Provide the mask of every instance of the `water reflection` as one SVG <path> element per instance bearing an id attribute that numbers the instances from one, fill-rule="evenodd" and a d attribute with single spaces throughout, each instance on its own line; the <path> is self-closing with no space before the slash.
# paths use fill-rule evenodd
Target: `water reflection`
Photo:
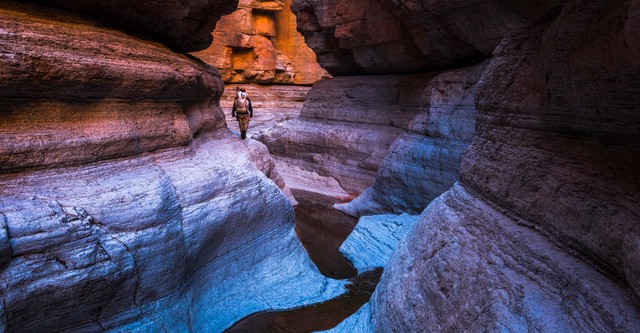
<path id="1" fill-rule="evenodd" d="M 243 332 L 259 333 L 263 332 L 276 333 L 297 333 L 323 331 L 333 328 L 346 318 L 357 311 L 362 305 L 368 301 L 376 286 L 382 273 L 382 268 L 373 269 L 348 279 L 351 283 L 347 285 L 347 292 L 337 298 L 309 306 L 290 310 L 259 313 L 251 315 L 243 319 L 224 332 L 235 333 Z"/>
<path id="2" fill-rule="evenodd" d="M 322 274 L 330 278 L 341 279 L 348 278 L 347 291 L 342 295 L 334 299 L 304 307 L 282 311 L 263 312 L 250 315 L 236 323 L 224 332 L 245 332 L 258 333 L 262 332 L 277 333 L 297 333 L 321 331 L 331 329 L 355 312 L 368 301 L 376 286 L 382 273 L 382 268 L 378 268 L 356 275 L 357 271 L 349 261 L 343 257 L 338 249 L 351 232 L 357 223 L 357 219 L 331 208 L 336 201 L 336 199 L 302 191 L 294 191 L 294 195 L 299 203 L 295 210 L 296 216 L 296 231 L 301 242 L 306 249 L 311 259 L 316 265 Z"/>

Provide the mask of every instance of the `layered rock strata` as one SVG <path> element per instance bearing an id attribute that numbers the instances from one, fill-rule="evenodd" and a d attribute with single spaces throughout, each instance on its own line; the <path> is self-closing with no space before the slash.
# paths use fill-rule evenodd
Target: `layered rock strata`
<path id="1" fill-rule="evenodd" d="M 237 86 L 245 89 L 249 95 L 254 111 L 254 115 L 250 121 L 249 136 L 268 129 L 282 122 L 293 119 L 299 116 L 307 94 L 310 89 L 310 86 L 294 85 L 240 85 L 230 84 L 225 86 L 225 90 L 220 99 L 220 105 L 225 115 L 228 128 L 235 132 L 239 133 L 239 129 L 237 120 L 231 116 L 234 100 L 236 95 L 235 91 Z"/>
<path id="2" fill-rule="evenodd" d="M 315 54 L 306 44 L 303 37 L 296 31 L 296 19 L 290 9 L 291 0 L 263 1 L 240 0 L 237 10 L 231 14 L 224 16 L 217 25 L 213 33 L 214 42 L 208 49 L 195 53 L 197 57 L 219 69 L 223 81 L 227 83 L 266 83 L 310 85 L 323 78 L 328 76 L 327 72 L 318 65 Z"/>
<path id="3" fill-rule="evenodd" d="M 434 74 L 433 78 L 424 81 L 420 90 L 404 90 L 401 99 L 407 103 L 402 109 L 415 108 L 418 112 L 407 126 L 406 130 L 393 141 L 379 167 L 374 183 L 355 199 L 348 203 L 334 206 L 340 210 L 355 216 L 372 215 L 389 212 L 399 214 L 405 213 L 418 214 L 435 198 L 450 188 L 458 179 L 461 156 L 470 143 L 474 133 L 476 111 L 474 104 L 476 85 L 488 63 L 483 63 L 476 66 Z"/>
<path id="4" fill-rule="evenodd" d="M 169 0 L 128 1 L 124 0 L 97 0 L 80 2 L 71 0 L 30 0 L 28 1 L 83 14 L 102 22 L 148 39 L 163 43 L 173 49 L 185 52 L 196 51 L 208 48 L 212 41 L 211 31 L 221 17 L 234 11 L 238 5 L 238 0 L 225 1 L 209 0 L 189 0 L 185 1 Z"/>
<path id="5" fill-rule="evenodd" d="M 300 1 L 293 4 L 309 43 L 319 54 L 320 63 L 333 74 L 374 73 L 457 65 L 491 53 L 501 40 L 474 96 L 478 112 L 472 144 L 461 160 L 460 182 L 430 204 L 390 259 L 371 303 L 341 328 L 347 331 L 401 332 L 436 331 L 522 331 L 569 332 L 602 331 L 628 332 L 640 330 L 640 304 L 638 300 L 638 252 L 640 220 L 638 164 L 638 96 L 640 33 L 636 19 L 640 10 L 636 1 L 552 1 L 526 5 L 504 4 L 493 7 L 491 1 L 475 1 L 477 11 L 463 11 L 470 17 L 492 17 L 488 20 L 459 20 L 462 9 L 457 2 L 400 2 L 397 10 L 381 14 L 372 3 L 373 20 L 349 1 Z M 442 51 L 409 54 L 424 58 L 423 67 L 415 67 L 403 57 L 403 68 L 379 51 L 378 34 L 371 33 L 374 22 L 394 21 L 394 16 L 407 24 L 394 25 L 417 35 L 410 39 L 419 50 L 442 47 Z M 397 177 L 398 170 L 411 170 L 411 163 L 400 159 L 385 188 L 403 187 L 412 174 L 419 177 L 422 170 L 408 172 L 409 177 Z M 361 198 L 377 208 L 380 202 L 395 202 L 392 191 Z M 443 43 L 423 43 L 436 34 L 443 35 Z M 405 39 L 390 38 L 391 46 Z M 471 35 L 454 32 L 461 27 Z M 314 87 L 308 95 L 322 94 Z"/>
<path id="6" fill-rule="evenodd" d="M 53 10 L 5 1 L 0 6 L 0 75 L 2 79 L 0 119 L 0 332 L 94 331 L 179 331 L 220 332 L 251 312 L 286 308 L 324 300 L 343 292 L 343 282 L 329 281 L 316 270 L 295 235 L 293 207 L 283 191 L 284 185 L 265 146 L 252 140 L 239 140 L 227 130 L 218 100 L 224 87 L 216 70 L 190 57 L 174 53 L 164 47 Z"/>
<path id="7" fill-rule="evenodd" d="M 399 331 L 414 332 L 429 328 L 435 331 L 521 331 L 534 330 L 542 332 L 636 332 L 640 326 L 639 301 L 631 289 L 604 272 L 598 271 L 592 263 L 571 255 L 566 249 L 556 245 L 525 221 L 519 221 L 501 212 L 502 207 L 493 207 L 482 197 L 471 193 L 462 186 L 457 185 L 427 207 L 409 237 L 405 238 L 393 255 L 371 300 L 371 324 L 374 332 Z"/>
<path id="8" fill-rule="evenodd" d="M 490 56 L 506 32 L 523 26 L 532 22 L 551 8 L 563 4 L 565 0 L 550 0 L 522 3 L 491 0 L 455 1 L 353 0 L 325 0 L 321 1 L 295 0 L 291 7 L 297 18 L 298 29 L 305 37 L 308 45 L 316 52 L 320 65 L 333 75 L 401 73 L 458 67 Z"/>
<path id="9" fill-rule="evenodd" d="M 434 149 L 434 155 L 449 155 L 438 163 L 448 165 L 435 167 L 432 173 L 447 174 L 438 186 L 430 185 L 433 198 L 455 182 L 459 156 L 469 142 L 472 133 L 475 113 L 470 97 L 481 72 L 481 68 L 474 67 L 444 74 L 435 73 L 411 75 L 384 76 L 338 77 L 317 83 L 309 92 L 300 116 L 261 133 L 257 138 L 268 146 L 288 184 L 294 187 L 303 187 L 308 174 L 316 175 L 331 187 L 327 194 L 334 195 L 341 193 L 344 198 L 361 193 L 374 182 L 379 167 L 385 157 L 390 146 L 399 136 L 416 144 L 413 148 L 397 146 L 396 152 L 402 156 L 401 150 L 414 152 L 406 158 L 417 162 L 425 159 L 417 147 L 435 142 L 441 142 L 441 150 Z M 352 207 L 344 210 L 352 213 L 358 209 L 383 211 L 381 209 Z M 395 188 L 399 193 L 405 190 L 407 186 Z M 405 199 L 413 193 L 405 192 Z M 378 188 L 385 185 L 381 179 Z M 425 135 L 430 137 L 420 142 Z M 399 195 L 397 201 L 403 199 Z"/>

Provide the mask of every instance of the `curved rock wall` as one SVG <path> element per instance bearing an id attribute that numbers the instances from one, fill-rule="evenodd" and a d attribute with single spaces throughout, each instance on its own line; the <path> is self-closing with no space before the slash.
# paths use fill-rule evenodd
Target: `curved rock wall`
<path id="1" fill-rule="evenodd" d="M 360 195 L 349 203 L 336 205 L 336 208 L 354 216 L 372 215 L 391 212 L 397 214 L 408 213 L 417 215 L 436 197 L 450 188 L 458 179 L 461 156 L 471 142 L 474 132 L 476 110 L 473 104 L 477 82 L 487 66 L 487 62 L 472 67 L 449 71 L 435 75 L 431 80 L 425 80 L 420 89 L 403 93 L 403 99 L 412 103 L 401 108 L 417 108 L 418 112 L 408 125 L 404 132 L 393 141 L 380 165 L 373 184 Z"/>
<path id="2" fill-rule="evenodd" d="M 530 23 L 549 9 L 566 2 L 562 0 L 548 0 L 524 3 L 492 0 L 452 1 L 356 0 L 296 0 L 291 7 L 298 20 L 298 28 L 305 37 L 309 46 L 315 51 L 320 65 L 333 75 L 378 74 L 424 71 L 462 66 L 490 56 L 506 32 Z"/>
<path id="3" fill-rule="evenodd" d="M 431 203 L 391 258 L 369 306 L 344 327 L 367 327 L 376 332 L 463 331 L 520 331 L 569 332 L 602 331 L 628 332 L 640 330 L 639 274 L 640 180 L 637 175 L 640 120 L 637 111 L 638 99 L 639 5 L 637 1 L 544 1 L 529 3 L 478 1 L 471 4 L 455 1 L 395 1 L 396 8 L 389 7 L 390 1 L 369 2 L 370 13 L 359 8 L 362 1 L 301 1 L 293 2 L 299 25 L 322 65 L 335 75 L 396 72 L 457 66 L 494 54 L 473 95 L 478 111 L 472 143 L 461 159 L 459 183 Z M 396 197 L 420 197 L 415 203 L 426 204 L 431 198 L 422 183 L 409 182 L 425 173 L 423 166 L 448 160 L 443 154 L 414 163 L 403 152 L 426 137 L 418 136 L 408 143 L 404 134 L 391 147 L 379 169 L 375 185 L 353 202 L 339 207 L 355 214 L 368 214 L 400 207 L 420 211 Z M 347 99 L 341 101 L 317 103 L 318 110 L 326 109 L 325 124 L 336 124 L 333 114 L 341 114 Z M 328 81 L 314 86 L 308 95 L 335 95 Z M 408 50 L 399 58 L 400 67 L 385 52 Z M 403 31 L 400 38 L 377 39 L 388 35 L 373 32 Z M 388 119 L 394 112 L 372 112 L 376 119 Z M 339 76 L 332 80 L 358 82 L 365 79 Z M 439 146 L 430 143 L 417 150 L 425 153 Z M 323 151 L 327 141 L 310 141 Z M 320 130 L 314 137 L 322 137 L 327 129 L 314 123 Z M 392 28 L 372 29 L 376 22 Z M 307 121 L 304 109 L 298 124 Z M 423 74 L 423 81 L 437 74 Z M 311 98 L 304 107 L 309 108 L 314 102 Z M 301 164 L 313 168 L 308 159 Z M 293 125 L 286 132 L 296 133 Z M 382 13 L 378 7 L 390 9 Z M 372 321 L 358 325 L 356 321 Z"/>
<path id="4" fill-rule="evenodd" d="M 326 280 L 310 262 L 293 229 L 294 211 L 266 147 L 256 141 L 236 139 L 228 130 L 218 102 L 224 87 L 217 71 L 206 64 L 158 45 L 56 10 L 6 1 L 0 3 L 0 98 L 0 332 L 157 331 L 220 332 L 248 314 L 273 309 L 282 309 L 322 301 L 344 291 L 344 282 Z"/>
<path id="5" fill-rule="evenodd" d="M 447 189 L 455 182 L 461 153 L 470 142 L 473 131 L 475 109 L 472 104 L 473 91 L 485 64 L 446 73 L 382 76 L 339 77 L 319 82 L 309 91 L 299 117 L 280 124 L 255 136 L 268 146 L 289 186 L 347 199 L 361 193 L 376 181 L 374 188 L 364 195 L 368 198 L 341 208 L 351 214 L 422 210 L 430 200 Z M 442 157 L 429 168 L 419 165 L 434 156 Z M 377 172 L 384 163 L 383 176 Z M 418 169 L 426 173 L 415 176 Z M 368 200 L 379 196 L 378 202 Z M 426 147 L 430 150 L 426 153 L 420 151 Z M 414 198 L 417 191 L 421 198 Z M 415 186 L 419 182 L 424 186 Z"/>
<path id="6" fill-rule="evenodd" d="M 76 1 L 70 0 L 28 0 L 31 2 L 75 12 L 90 16 L 100 21 L 148 39 L 160 42 L 173 49 L 185 52 L 196 51 L 207 48 L 212 42 L 211 30 L 215 27 L 216 22 L 224 15 L 229 14 L 237 8 L 238 1 L 198 0 L 149 0 L 143 1 L 109 0 Z"/>
<path id="7" fill-rule="evenodd" d="M 640 134 L 637 130 L 640 123 L 640 116 L 636 111 L 640 101 L 638 85 L 640 81 L 640 25 L 636 20 L 640 12 L 640 5 L 632 1 L 598 2 L 585 8 L 580 1 L 572 1 L 566 5 L 555 20 L 534 25 L 505 39 L 486 74 L 477 96 L 477 102 L 481 115 L 476 137 L 463 164 L 461 177 L 463 184 L 500 206 L 514 212 L 516 217 L 529 221 L 552 240 L 587 256 L 603 269 L 634 283 L 637 279 L 637 268 L 625 266 L 636 262 L 633 244 L 640 236 L 640 208 L 637 200 L 640 196 L 640 177 L 635 171 L 640 165 Z M 567 27 L 582 27 L 573 31 Z"/>

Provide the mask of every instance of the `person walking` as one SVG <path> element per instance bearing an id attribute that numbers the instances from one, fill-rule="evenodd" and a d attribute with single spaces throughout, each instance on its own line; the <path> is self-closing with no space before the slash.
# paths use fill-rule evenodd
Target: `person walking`
<path id="1" fill-rule="evenodd" d="M 250 118 L 253 117 L 253 111 L 251 103 L 248 94 L 244 88 L 236 87 L 236 96 L 233 105 L 232 113 L 232 117 L 236 117 L 237 121 L 238 121 L 242 139 L 246 139 L 246 133 L 248 129 Z"/>

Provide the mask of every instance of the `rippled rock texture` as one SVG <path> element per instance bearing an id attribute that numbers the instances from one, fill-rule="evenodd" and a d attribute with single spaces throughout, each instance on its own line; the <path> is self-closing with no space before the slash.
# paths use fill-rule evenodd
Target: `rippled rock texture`
<path id="1" fill-rule="evenodd" d="M 291 0 L 260 1 L 240 0 L 237 10 L 231 14 L 225 16 L 219 21 L 213 34 L 214 38 L 213 44 L 207 49 L 193 54 L 220 70 L 221 76 L 225 83 L 266 83 L 310 85 L 323 78 L 329 76 L 327 72 L 317 64 L 315 53 L 306 45 L 304 38 L 296 29 L 296 19 L 290 9 Z"/>
<path id="2" fill-rule="evenodd" d="M 343 282 L 326 280 L 309 260 L 293 229 L 294 211 L 266 147 L 253 140 L 238 140 L 226 127 L 219 101 L 224 86 L 216 70 L 188 56 L 177 54 L 156 43 L 142 40 L 54 10 L 10 2 L 0 3 L 0 177 L 0 332 L 101 331 L 179 331 L 220 332 L 251 312 L 280 309 L 322 301 L 344 291 Z"/>
<path id="3" fill-rule="evenodd" d="M 385 177 L 404 178 L 408 171 L 403 174 L 396 174 L 395 166 L 406 167 L 396 159 L 411 163 L 422 170 L 430 169 L 419 164 L 429 157 L 421 151 L 422 147 L 439 144 L 441 148 L 431 148 L 431 155 L 447 155 L 437 167 L 431 169 L 432 174 L 438 174 L 438 186 L 424 185 L 432 192 L 431 199 L 445 190 L 455 182 L 461 152 L 469 144 L 473 130 L 475 111 L 472 102 L 473 91 L 484 65 L 480 65 L 447 73 L 385 76 L 340 77 L 318 82 L 309 92 L 300 116 L 261 133 L 257 138 L 268 146 L 289 186 L 314 191 L 324 191 L 329 195 L 347 198 L 361 193 L 374 183 L 378 169 L 387 155 L 388 175 L 379 177 L 379 182 L 372 191 L 404 191 L 409 187 L 384 188 Z M 356 215 L 355 211 L 372 212 L 395 211 L 390 207 L 400 203 L 364 202 L 352 205 L 344 210 Z M 414 193 L 404 192 L 409 202 Z M 380 202 L 393 200 L 391 193 Z M 419 182 L 429 175 L 413 179 Z M 398 194 L 396 201 L 401 201 L 403 196 Z M 421 198 L 422 209 L 427 206 Z M 393 147 L 392 153 L 388 154 L 389 147 Z"/>
<path id="4" fill-rule="evenodd" d="M 548 15 L 541 22 L 510 34 L 499 46 L 477 92 L 478 117 L 475 137 L 462 162 L 460 184 L 432 203 L 422 215 L 417 227 L 394 254 L 373 297 L 374 331 L 414 331 L 426 326 L 437 330 L 504 331 L 637 331 L 640 327 L 640 305 L 638 301 L 638 257 L 640 180 L 637 175 L 640 119 L 637 115 L 639 70 L 638 56 L 640 39 L 637 17 L 640 9 L 634 1 L 598 2 L 585 6 L 581 1 L 573 1 Z"/>
<path id="5" fill-rule="evenodd" d="M 371 1 L 367 11 L 358 9 L 362 1 L 299 1 L 293 2 L 299 25 L 322 65 L 333 75 L 404 72 L 413 70 L 446 69 L 443 73 L 421 74 L 423 82 L 437 75 L 444 77 L 454 68 L 494 54 L 469 100 L 478 108 L 471 144 L 460 160 L 459 182 L 429 205 L 389 260 L 371 303 L 341 327 L 346 331 L 400 332 L 445 331 L 519 331 L 568 332 L 603 331 L 627 332 L 640 330 L 639 274 L 640 213 L 639 138 L 640 119 L 637 110 L 639 92 L 640 8 L 637 1 L 546 1 L 526 4 L 486 1 L 394 1 L 396 8 L 389 8 L 390 1 Z M 420 211 L 419 205 L 411 206 L 396 196 L 421 197 L 415 203 L 426 204 L 432 199 L 423 184 L 410 181 L 425 174 L 422 166 L 448 160 L 442 153 L 411 164 L 407 131 L 399 131 L 379 167 L 376 184 L 351 204 L 338 206 L 359 215 L 375 213 L 382 209 Z M 329 98 L 320 104 L 330 116 L 305 116 L 315 96 L 338 96 L 329 81 L 315 85 L 298 121 L 313 123 L 320 130 L 311 135 L 309 125 L 298 126 L 308 138 L 297 142 L 314 142 L 318 151 L 334 152 L 336 134 L 317 124 L 348 122 L 344 98 Z M 343 92 L 359 91 L 361 77 L 338 77 L 332 81 L 345 82 Z M 371 112 L 379 119 L 389 119 L 395 110 L 387 107 L 385 111 Z M 346 168 L 357 154 L 342 154 L 347 161 L 335 169 Z M 424 154 L 439 146 L 429 143 L 416 150 Z M 387 76 L 387 91 L 395 90 L 394 80 Z M 301 165 L 312 169 L 312 159 L 305 156 Z M 322 171 L 327 160 L 317 158 L 318 169 Z M 350 143 L 351 132 L 337 131 Z M 363 98 L 376 104 L 379 95 Z M 297 128 L 284 124 L 289 134 Z M 380 85 L 373 76 L 370 86 Z M 296 138 L 301 133 L 279 137 Z M 382 138 L 394 136 L 387 130 Z"/>
<path id="6" fill-rule="evenodd" d="M 307 94 L 311 87 L 300 85 L 240 85 L 230 84 L 225 86 L 225 90 L 220 100 L 220 105 L 225 115 L 228 128 L 235 132 L 239 133 L 239 129 L 237 120 L 231 116 L 236 87 L 240 87 L 245 88 L 250 97 L 254 111 L 254 115 L 250 120 L 249 136 L 255 135 L 260 132 L 269 129 L 282 122 L 295 118 L 299 116 Z"/>

